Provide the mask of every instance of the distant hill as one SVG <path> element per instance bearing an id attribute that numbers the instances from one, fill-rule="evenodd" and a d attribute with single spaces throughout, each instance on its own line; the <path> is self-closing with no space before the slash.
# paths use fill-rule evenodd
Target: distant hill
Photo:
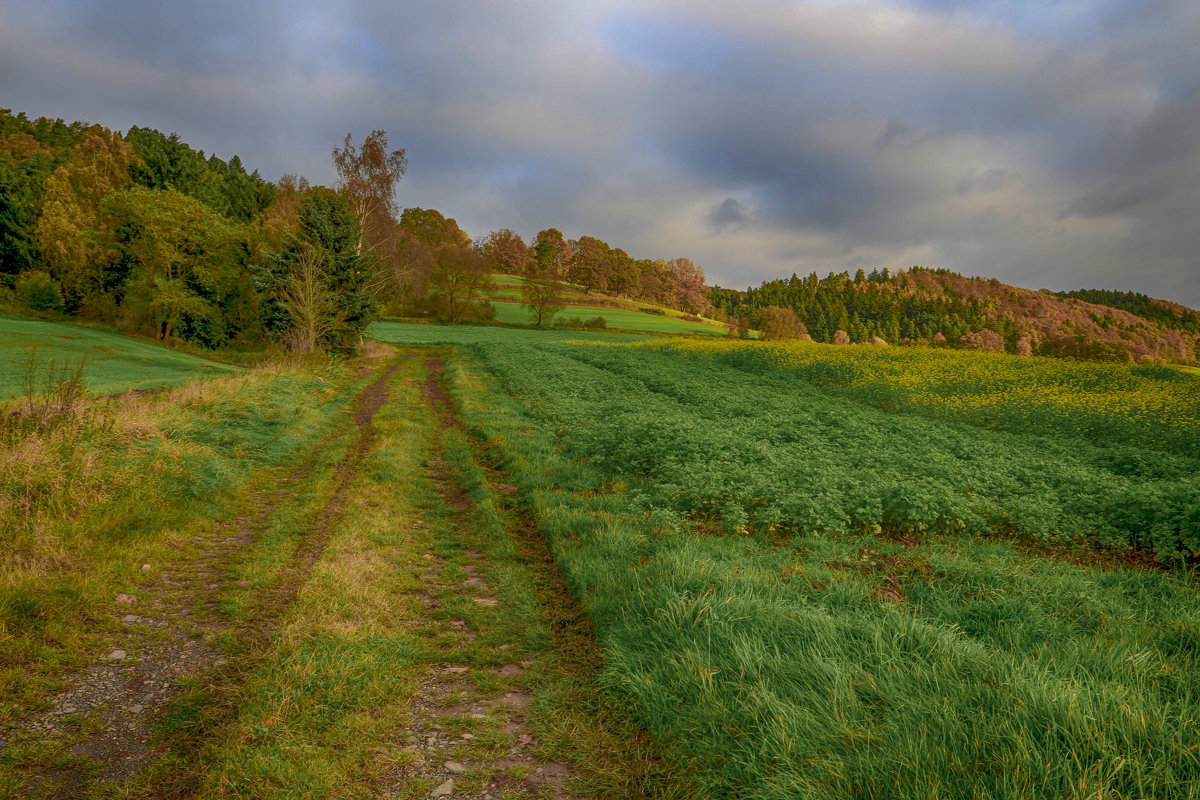
<path id="1" fill-rule="evenodd" d="M 838 331 L 844 331 L 852 342 L 866 342 L 877 336 L 891 344 L 916 343 L 1093 360 L 1195 362 L 1200 344 L 1200 313 L 1184 306 L 1129 293 L 1088 290 L 1057 294 L 1048 290 L 1031 290 L 1005 284 L 996 279 L 971 278 L 946 270 L 915 268 L 891 275 L 886 270 L 852 276 L 846 273 L 819 278 L 815 275 L 766 282 L 758 288 L 741 292 L 715 287 L 708 298 L 720 310 L 758 325 L 761 310 L 771 305 L 794 309 L 816 341 L 833 342 Z"/>
<path id="2" fill-rule="evenodd" d="M 1147 320 L 1189 333 L 1200 335 L 1200 313 L 1183 305 L 1153 298 L 1137 293 L 1092 289 L 1056 293 L 1061 297 L 1075 298 L 1091 303 L 1117 308 L 1130 312 Z"/>

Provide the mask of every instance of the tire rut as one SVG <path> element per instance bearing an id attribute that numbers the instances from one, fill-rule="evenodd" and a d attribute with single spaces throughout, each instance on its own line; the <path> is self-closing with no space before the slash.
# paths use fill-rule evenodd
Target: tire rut
<path id="1" fill-rule="evenodd" d="M 252 512 L 195 539 L 204 552 L 162 567 L 146 564 L 142 570 L 157 573 L 155 583 L 145 585 L 138 595 L 118 595 L 115 602 L 127 612 L 120 618 L 127 631 L 100 662 L 69 678 L 71 686 L 51 699 L 54 708 L 31 718 L 20 730 L 47 742 L 68 739 L 66 766 L 33 777 L 20 792 L 58 800 L 80 796 L 95 784 L 122 784 L 163 749 L 154 742 L 156 721 L 178 696 L 177 685 L 181 679 L 202 677 L 217 702 L 231 700 L 268 646 L 272 635 L 324 551 L 334 527 L 346 512 L 345 496 L 375 442 L 372 420 L 387 398 L 387 383 L 400 365 L 392 364 L 355 398 L 352 419 L 358 435 L 338 465 L 333 490 L 308 527 L 288 561 L 268 586 L 256 593 L 247 619 L 233 625 L 220 617 L 218 596 L 225 584 L 225 567 L 258 537 L 256 526 L 312 472 L 315 455 L 293 470 L 278 489 L 259 497 Z M 213 639 L 229 633 L 241 654 L 235 659 L 226 658 Z M 343 427 L 317 444 L 316 455 L 345 432 Z M 86 735 L 72 734 L 72 729 L 89 731 Z"/>
<path id="2" fill-rule="evenodd" d="M 564 788 L 574 771 L 570 765 L 541 759 L 532 753 L 538 745 L 526 720 L 526 711 L 533 699 L 525 678 L 537 665 L 536 660 L 515 661 L 491 668 L 465 665 L 452 656 L 429 665 L 422 687 L 414 701 L 412 723 L 407 735 L 414 760 L 403 777 L 408 786 L 430 786 L 427 796 L 484 800 L 531 797 L 572 800 Z M 445 362 L 434 354 L 423 361 L 426 374 L 422 397 L 438 421 L 428 459 L 428 473 L 450 515 L 451 524 L 460 531 L 469 530 L 473 508 L 456 469 L 440 456 L 446 431 L 464 428 L 441 382 Z M 425 562 L 430 576 L 429 606 L 431 614 L 441 606 L 434 597 L 436 591 L 449 589 L 498 614 L 504 613 L 503 605 L 493 595 L 487 580 L 480 573 L 484 555 L 470 550 L 465 555 L 466 580 L 448 584 L 437 577 L 446 564 L 434 555 Z M 453 619 L 448 624 L 464 641 L 473 641 L 477 634 L 463 620 Z M 457 733 L 465 723 L 480 725 L 476 732 L 491 744 L 483 747 L 471 733 Z M 500 680 L 470 681 L 471 673 L 487 670 Z M 425 622 L 431 629 L 439 624 L 431 618 Z M 502 652 L 512 646 L 507 642 L 498 646 Z"/>

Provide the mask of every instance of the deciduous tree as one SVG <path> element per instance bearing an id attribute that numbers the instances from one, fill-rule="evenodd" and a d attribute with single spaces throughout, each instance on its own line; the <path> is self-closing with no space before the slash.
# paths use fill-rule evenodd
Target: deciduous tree
<path id="1" fill-rule="evenodd" d="M 563 236 L 562 232 L 555 228 L 539 231 L 531 248 L 527 269 L 530 275 L 553 276 L 560 279 L 565 277 L 569 268 L 571 250 Z"/>
<path id="2" fill-rule="evenodd" d="M 288 316 L 290 323 L 289 332 L 286 338 L 292 349 L 298 352 L 307 353 L 319 349 L 336 330 L 345 324 L 337 299 L 330 290 L 322 267 L 324 260 L 323 253 L 311 245 L 297 252 L 279 300 L 279 305 Z"/>
<path id="3" fill-rule="evenodd" d="M 610 278 L 613 272 L 613 250 L 606 242 L 590 236 L 584 236 L 570 242 L 573 253 L 570 260 L 569 276 L 572 281 L 583 286 L 588 290 L 608 291 Z"/>
<path id="4" fill-rule="evenodd" d="M 135 327 L 146 325 L 161 342 L 169 343 L 183 325 L 203 344 L 222 344 L 229 336 L 217 307 L 236 285 L 239 268 L 236 249 L 240 231 L 207 205 L 172 189 L 157 192 L 137 185 L 105 196 L 101 204 L 105 235 L 102 246 L 118 254 L 121 272 L 128 271 L 129 288 L 124 306 L 128 321 Z"/>
<path id="5" fill-rule="evenodd" d="M 96 129 L 85 136 L 74 149 L 71 161 L 57 169 L 46 181 L 43 210 L 37 229 L 38 242 L 50 272 L 61 282 L 67 311 L 72 312 L 114 287 L 105 284 L 102 265 L 112 257 L 100 247 L 100 203 L 106 195 L 129 184 L 133 147 L 116 133 L 103 129 Z"/>
<path id="6" fill-rule="evenodd" d="M 503 228 L 492 232 L 485 237 L 481 243 L 481 251 L 489 261 L 494 272 L 502 274 L 519 275 L 525 274 L 529 257 L 529 250 L 520 235 L 507 228 Z"/>
<path id="7" fill-rule="evenodd" d="M 522 296 L 534 322 L 539 327 L 551 323 L 556 313 L 565 306 L 563 291 L 557 275 L 550 271 L 539 274 L 531 271 L 527 276 L 522 288 Z"/>
<path id="8" fill-rule="evenodd" d="M 769 340 L 802 339 L 809 339 L 807 328 L 792 309 L 775 306 L 768 306 L 758 311 L 759 323 L 759 328 L 765 338 Z"/>
<path id="9" fill-rule="evenodd" d="M 439 316 L 449 322 L 454 323 L 465 321 L 471 314 L 476 302 L 492 285 L 489 262 L 468 245 L 447 243 L 437 246 L 434 251 L 434 267 L 430 278 L 435 308 Z"/>
<path id="10" fill-rule="evenodd" d="M 388 220 L 394 220 L 397 209 L 395 198 L 395 187 L 407 170 L 406 150 L 402 148 L 389 152 L 388 136 L 384 130 L 372 130 L 360 146 L 352 143 L 352 134 L 347 132 L 343 145 L 332 149 L 332 157 L 338 176 L 337 189 L 349 199 L 353 213 L 360 219 L 362 235 L 358 244 L 358 250 L 375 245 Z"/>

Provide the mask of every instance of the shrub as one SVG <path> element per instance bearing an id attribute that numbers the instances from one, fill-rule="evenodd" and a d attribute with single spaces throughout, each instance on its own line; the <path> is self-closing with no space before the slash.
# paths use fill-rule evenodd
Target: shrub
<path id="1" fill-rule="evenodd" d="M 805 324 L 799 318 L 793 309 L 774 306 L 767 306 L 759 311 L 759 326 L 765 338 L 769 340 L 798 339 L 808 333 Z"/>
<path id="2" fill-rule="evenodd" d="M 23 273 L 17 283 L 17 295 L 22 304 L 27 308 L 36 312 L 61 312 L 65 309 L 60 284 L 47 273 L 40 270 L 34 270 Z"/>

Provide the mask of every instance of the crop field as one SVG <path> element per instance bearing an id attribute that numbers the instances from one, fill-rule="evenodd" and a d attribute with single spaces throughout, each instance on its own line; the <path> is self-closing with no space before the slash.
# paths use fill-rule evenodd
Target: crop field
<path id="1" fill-rule="evenodd" d="M 1193 565 L 1200 546 L 1200 454 L 1197 450 L 1200 380 L 1181 372 L 950 352 L 642 340 L 622 335 L 376 324 L 371 334 L 383 342 L 446 346 L 450 390 L 467 426 L 496 453 L 546 534 L 565 579 L 586 608 L 605 652 L 604 685 L 628 697 L 644 725 L 686 763 L 679 768 L 720 796 L 763 798 L 1175 798 L 1200 796 L 1200 602 Z"/>
<path id="2" fill-rule="evenodd" d="M 219 363 L 113 333 L 64 323 L 0 316 L 0 401 L 22 396 L 27 392 L 26 366 L 34 359 L 36 372 L 45 374 L 45 367 L 52 359 L 59 370 L 72 368 L 86 355 L 85 376 L 89 392 L 95 395 L 111 394 L 132 389 L 180 385 L 201 377 L 232 374 L 239 371 L 238 367 Z"/>

